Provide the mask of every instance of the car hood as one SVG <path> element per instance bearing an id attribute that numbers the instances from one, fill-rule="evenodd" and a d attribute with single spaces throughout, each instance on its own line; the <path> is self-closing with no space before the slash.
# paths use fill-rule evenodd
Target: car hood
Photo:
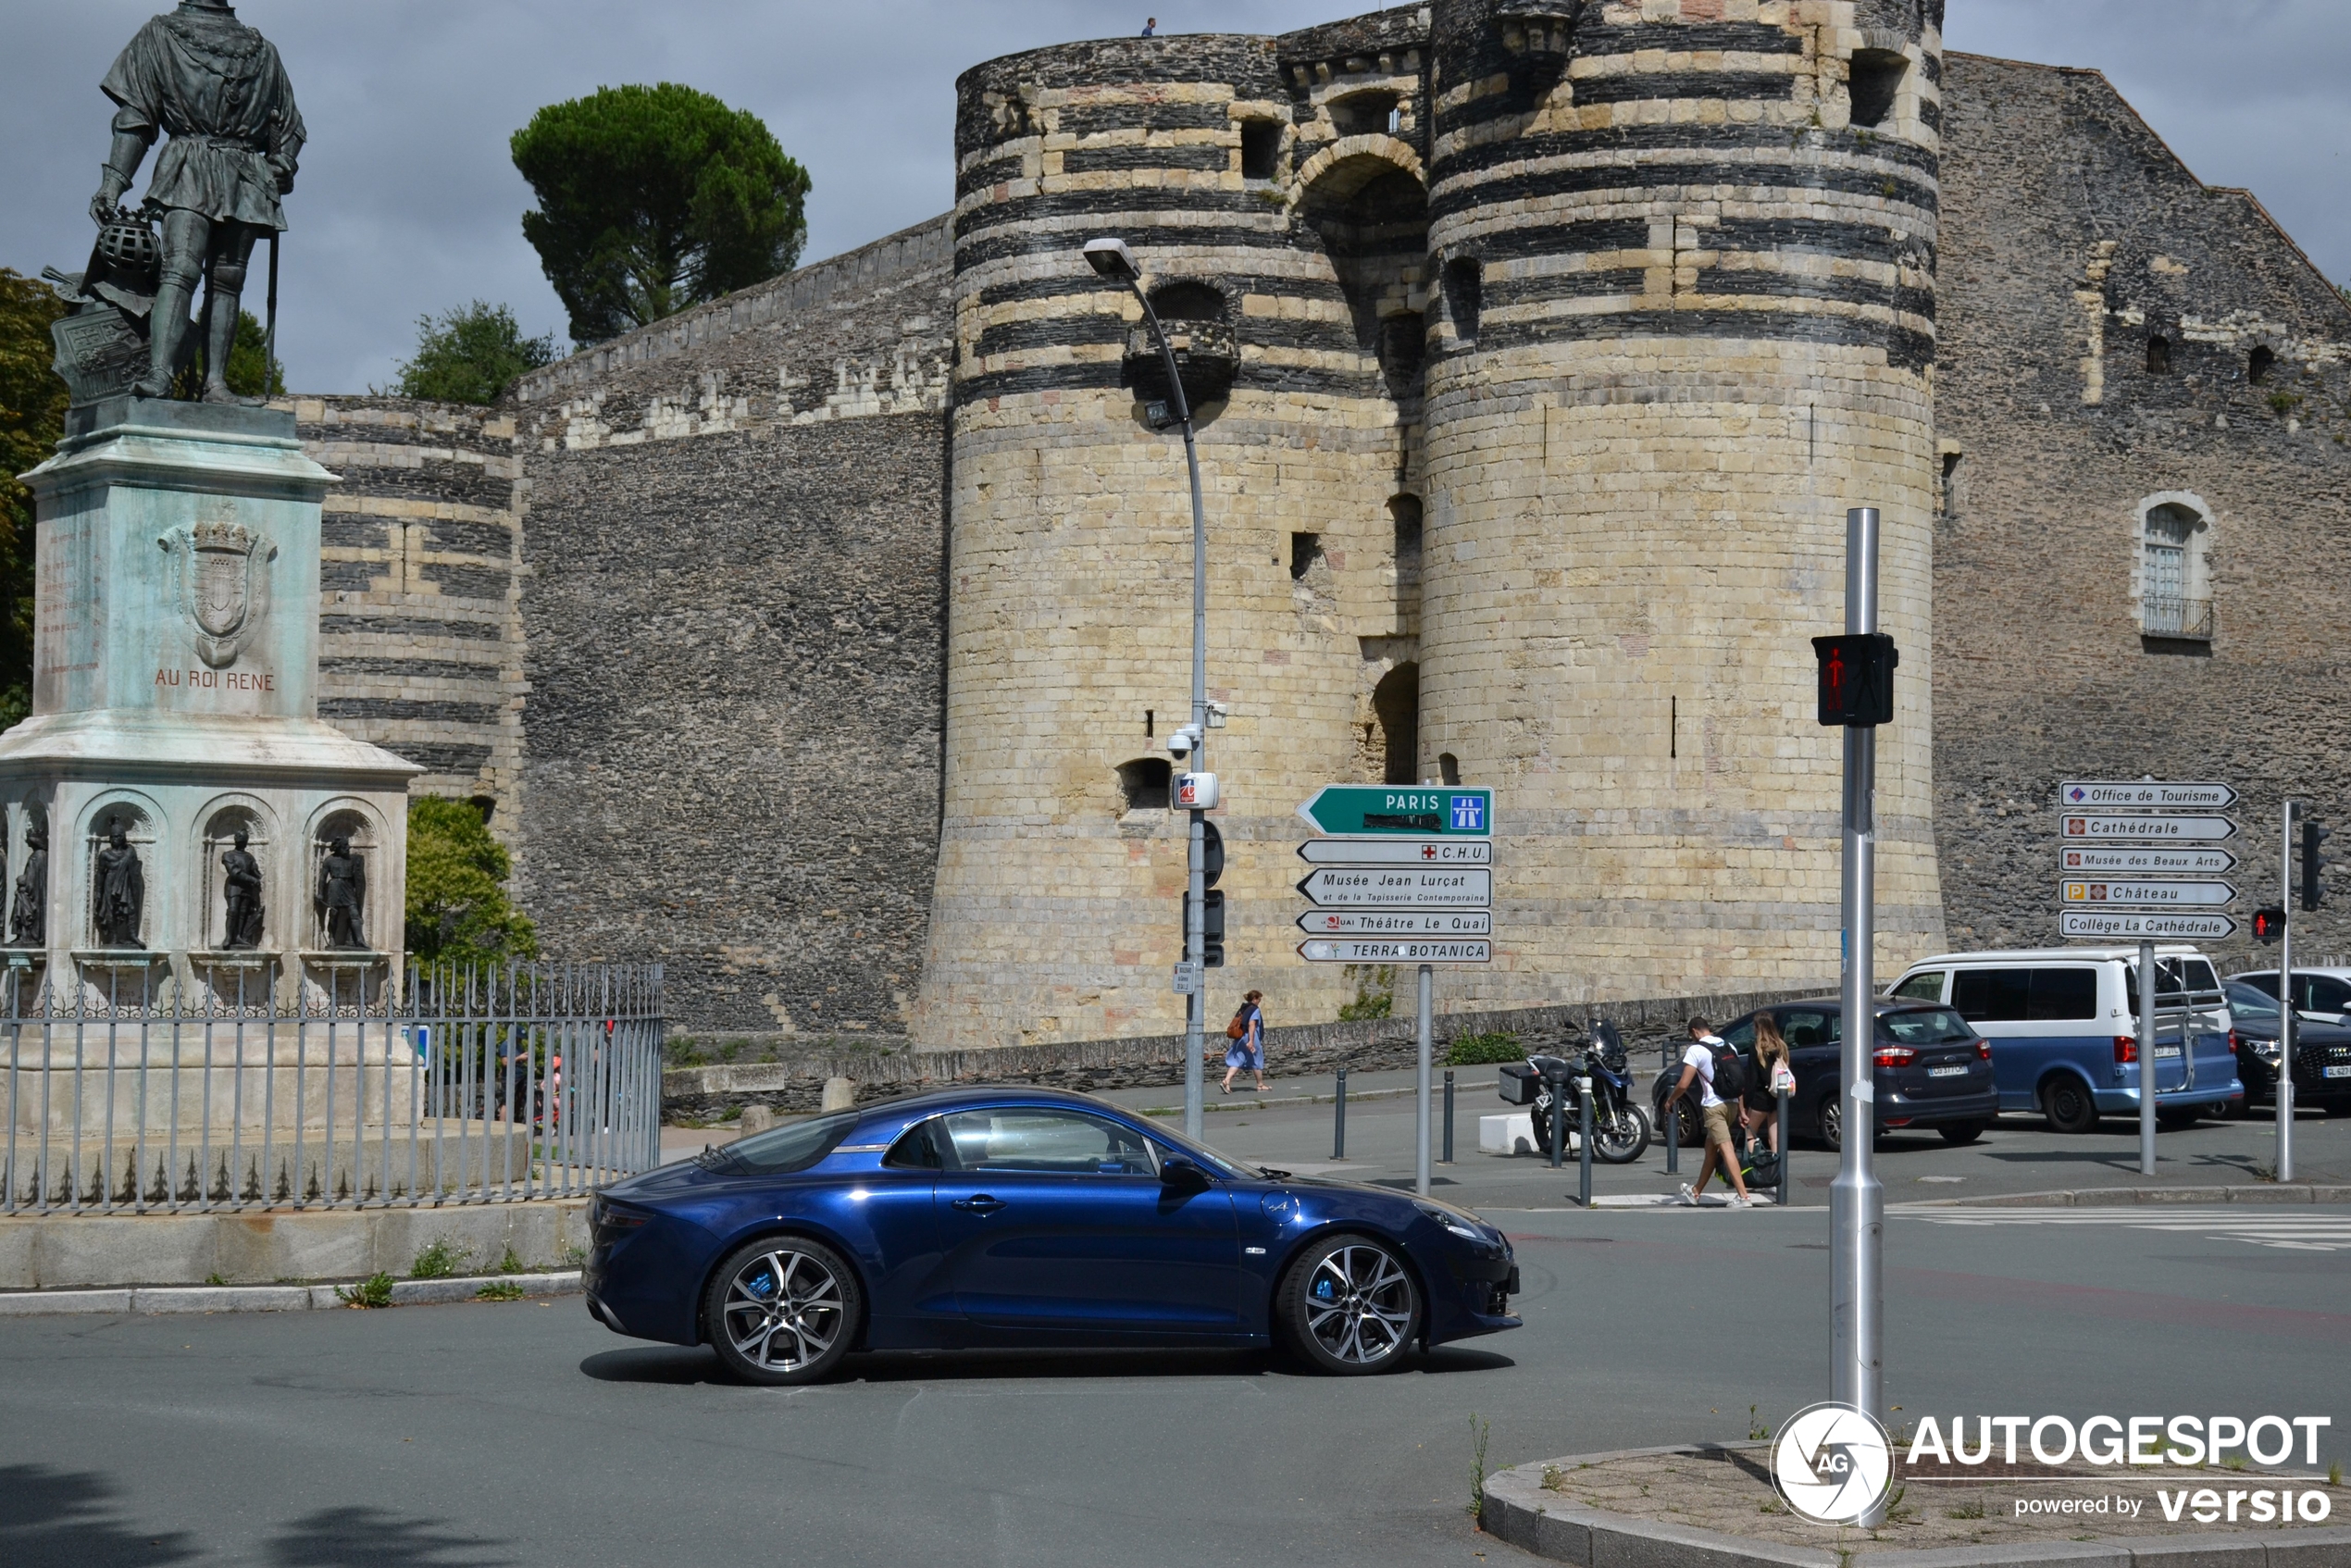
<path id="1" fill-rule="evenodd" d="M 2351 1027 L 2311 1021 L 2307 1017 L 2297 1018 L 2296 1032 L 2298 1043 L 2306 1045 L 2334 1045 L 2351 1043 Z M 2280 1025 L 2276 1020 L 2258 1020 L 2238 1013 L 2233 1014 L 2234 1032 L 2258 1039 L 2273 1040 L 2279 1036 Z"/>

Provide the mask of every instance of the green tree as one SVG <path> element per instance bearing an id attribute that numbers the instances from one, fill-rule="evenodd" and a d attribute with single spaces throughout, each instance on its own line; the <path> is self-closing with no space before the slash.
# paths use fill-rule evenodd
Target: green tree
<path id="1" fill-rule="evenodd" d="M 810 178 L 758 118 L 681 84 L 603 88 L 590 96 L 541 108 L 510 143 L 514 163 L 533 189 L 539 208 L 524 215 L 523 230 L 569 315 L 574 342 L 590 344 L 792 268 L 805 239 L 804 203 Z"/>
<path id="2" fill-rule="evenodd" d="M 480 813 L 467 803 L 435 797 L 413 800 L 409 806 L 405 933 L 409 955 L 422 964 L 496 964 L 538 955 L 534 923 L 512 906 L 504 884 L 512 869 L 508 852 L 491 834 Z"/>
<path id="3" fill-rule="evenodd" d="M 525 339 L 510 308 L 477 300 L 439 317 L 419 317 L 417 347 L 414 357 L 402 366 L 396 391 L 404 397 L 487 405 L 494 403 L 517 377 L 552 362 L 557 352 L 554 334 Z"/>
<path id="4" fill-rule="evenodd" d="M 272 397 L 284 395 L 283 365 L 268 356 L 266 331 L 261 322 L 251 312 L 241 309 L 224 378 L 233 392 L 245 397 Z M 173 397 L 191 402 L 202 395 L 206 352 L 202 346 L 171 385 Z"/>
<path id="5" fill-rule="evenodd" d="M 66 312 L 66 304 L 44 283 L 0 268 L 0 728 L 16 723 L 29 712 L 32 658 L 33 568 L 35 514 L 31 494 L 14 478 L 51 456 L 61 435 L 69 392 L 53 369 L 54 349 L 49 326 Z"/>

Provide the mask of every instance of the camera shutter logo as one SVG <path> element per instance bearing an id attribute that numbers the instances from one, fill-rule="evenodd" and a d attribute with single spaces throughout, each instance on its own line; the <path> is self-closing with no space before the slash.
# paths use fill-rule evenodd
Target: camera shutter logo
<path id="1" fill-rule="evenodd" d="M 1783 1500 L 1799 1516 L 1825 1525 L 1849 1524 L 1862 1516 L 1885 1494 L 1892 1477 L 1892 1446 L 1885 1428 L 1873 1416 L 1847 1405 L 1825 1401 L 1805 1408 L 1782 1425 L 1771 1450 L 1773 1480 Z"/>

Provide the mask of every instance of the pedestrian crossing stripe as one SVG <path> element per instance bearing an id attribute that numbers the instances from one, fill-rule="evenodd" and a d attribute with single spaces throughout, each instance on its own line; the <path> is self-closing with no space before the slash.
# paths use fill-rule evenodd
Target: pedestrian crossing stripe
<path id="1" fill-rule="evenodd" d="M 2249 1213 L 2240 1209 L 2170 1209 L 2148 1213 L 2067 1208 L 1944 1209 L 1917 1205 L 1889 1205 L 1888 1216 L 1922 1220 L 1932 1224 L 1980 1228 L 2002 1226 L 2110 1226 L 2188 1234 L 2282 1250 L 2351 1251 L 2351 1212 Z"/>

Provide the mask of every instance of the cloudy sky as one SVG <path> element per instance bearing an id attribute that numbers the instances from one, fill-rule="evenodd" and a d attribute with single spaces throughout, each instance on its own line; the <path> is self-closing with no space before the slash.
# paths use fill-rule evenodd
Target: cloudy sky
<path id="1" fill-rule="evenodd" d="M 477 297 L 511 304 L 529 331 L 562 330 L 566 317 L 518 228 L 530 195 L 507 158 L 507 139 L 540 106 L 610 84 L 677 80 L 760 114 L 811 174 L 809 260 L 931 217 L 950 205 L 952 80 L 967 65 L 1014 49 L 1139 30 L 1146 6 L 1059 0 L 247 0 L 239 12 L 281 47 L 311 132 L 284 250 L 280 335 L 292 386 L 347 392 L 387 382 L 414 342 L 416 317 Z M 2207 182 L 2250 187 L 2332 278 L 2351 280 L 2351 206 L 2343 202 L 2344 148 L 2351 141 L 2351 6 L 2341 0 L 1948 0 L 1949 46 L 2021 59 L 2100 68 Z M 26 273 L 81 266 L 92 233 L 84 212 L 106 144 L 108 110 L 95 83 L 157 0 L 6 0 L 10 23 L 0 64 L 0 264 Z M 1368 9 L 1336 0 L 1159 0 L 1160 30 L 1278 31 Z"/>

